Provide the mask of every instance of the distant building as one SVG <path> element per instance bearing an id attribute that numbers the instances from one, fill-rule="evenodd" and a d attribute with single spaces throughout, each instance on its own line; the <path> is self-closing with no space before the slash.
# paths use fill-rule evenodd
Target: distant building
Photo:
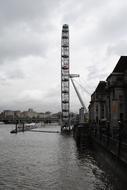
<path id="1" fill-rule="evenodd" d="M 117 127 L 118 129 L 118 121 L 121 120 L 125 125 L 127 122 L 127 56 L 121 56 L 121 57 L 118 62 L 112 73 L 107 77 L 106 81 L 100 81 L 95 91 L 91 96 L 91 101 L 89 107 L 89 113 L 90 123 L 95 122 L 98 124 L 103 120 L 111 122 L 110 123 L 110 124 L 112 131 L 112 135 L 114 135 L 114 132 Z"/>
<path id="2" fill-rule="evenodd" d="M 28 109 L 28 111 L 23 111 L 21 115 L 22 118 L 36 118 L 38 115 L 39 114 L 32 109 Z"/>
<path id="3" fill-rule="evenodd" d="M 21 117 L 21 111 L 17 110 L 15 111 L 14 112 L 14 117 L 19 118 Z"/>
<path id="4" fill-rule="evenodd" d="M 44 113 L 38 113 L 38 116 L 37 117 L 41 119 L 44 119 Z"/>
<path id="5" fill-rule="evenodd" d="M 6 119 L 10 120 L 14 119 L 15 114 L 14 111 L 10 110 L 4 110 L 3 113 L 3 118 Z"/>
<path id="6" fill-rule="evenodd" d="M 44 119 L 50 119 L 51 117 L 51 113 L 52 112 L 48 111 L 44 113 Z"/>
<path id="7" fill-rule="evenodd" d="M 57 113 L 55 113 L 51 115 L 51 121 L 54 122 L 58 122 L 59 120 L 59 114 Z"/>
<path id="8" fill-rule="evenodd" d="M 60 122 L 61 116 L 61 112 L 56 113 L 52 113 L 49 111 L 48 111 L 44 113 L 39 113 L 35 111 L 32 109 L 27 109 L 29 110 L 25 111 L 22 112 L 18 110 L 14 111 L 10 110 L 5 110 L 1 113 L 0 114 L 0 121 L 4 121 L 3 120 L 7 122 L 10 121 L 8 122 L 13 122 L 17 120 L 20 121 L 27 121 L 25 122 L 30 121 L 28 122 L 32 121 L 36 122 L 37 121 L 43 121 L 48 123 L 53 122 Z M 74 117 L 74 115 L 72 112 L 70 115 L 70 119 L 72 117 Z"/>

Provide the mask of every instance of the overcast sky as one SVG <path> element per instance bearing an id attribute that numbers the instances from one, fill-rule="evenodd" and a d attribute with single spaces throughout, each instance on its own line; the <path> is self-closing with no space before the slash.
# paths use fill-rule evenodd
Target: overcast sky
<path id="1" fill-rule="evenodd" d="M 121 55 L 127 55 L 127 0 L 62 0 L 0 0 L 0 110 L 6 109 L 19 110 L 27 110 L 28 108 L 32 108 L 37 111 L 45 111 L 50 110 L 54 112 L 60 111 L 60 67 L 61 34 L 62 24 L 69 24 L 70 40 L 70 65 L 71 69 L 70 73 L 76 73 L 80 74 L 80 79 L 77 80 L 90 94 L 94 91 L 97 85 L 100 80 L 105 80 L 112 71 Z M 81 107 L 79 101 L 74 91 L 71 86 L 71 110 L 74 111 Z M 77 85 L 87 107 L 89 105 L 90 97 L 91 96 L 82 89 Z"/>

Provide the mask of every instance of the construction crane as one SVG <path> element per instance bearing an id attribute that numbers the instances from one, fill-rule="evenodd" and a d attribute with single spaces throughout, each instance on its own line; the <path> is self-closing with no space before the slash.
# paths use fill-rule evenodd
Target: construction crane
<path id="1" fill-rule="evenodd" d="M 85 105 L 79 92 L 74 82 L 73 78 L 81 76 L 77 74 L 70 74 L 69 76 L 71 80 L 73 86 L 77 95 L 82 106 L 79 111 L 79 123 L 82 124 L 85 122 L 84 118 L 85 120 L 84 115 L 84 110 L 86 114 L 87 113 L 87 109 Z"/>
<path id="2" fill-rule="evenodd" d="M 87 113 L 87 109 L 85 105 L 79 92 L 74 82 L 73 78 L 77 77 L 81 77 L 80 76 L 79 74 L 70 74 L 70 78 L 73 86 L 78 97 L 81 104 L 84 109 L 85 113 Z"/>

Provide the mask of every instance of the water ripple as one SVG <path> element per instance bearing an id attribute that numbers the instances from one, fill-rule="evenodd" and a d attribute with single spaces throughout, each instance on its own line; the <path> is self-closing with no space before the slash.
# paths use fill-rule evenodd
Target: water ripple
<path id="1" fill-rule="evenodd" d="M 9 125 L 0 126 L 0 189 L 3 190 L 43 190 L 93 190 L 112 190 L 120 189 L 124 190 L 124 186 L 122 181 L 117 182 L 118 178 L 105 169 L 107 167 L 101 167 L 101 161 L 96 158 L 95 152 L 89 149 L 85 149 L 85 151 L 78 150 L 72 137 L 64 136 L 54 133 L 39 133 L 30 132 L 20 133 L 16 135 L 13 135 L 9 133 L 13 126 Z M 56 128 L 52 128 L 55 131 L 60 129 L 57 126 Z M 51 130 L 51 127 L 48 127 L 47 130 Z"/>

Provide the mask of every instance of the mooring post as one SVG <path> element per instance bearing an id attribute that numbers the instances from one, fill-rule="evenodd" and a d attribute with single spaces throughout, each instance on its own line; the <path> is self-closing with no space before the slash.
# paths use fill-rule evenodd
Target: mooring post
<path id="1" fill-rule="evenodd" d="M 22 122 L 23 126 L 22 125 L 22 130 L 24 133 L 24 122 Z"/>
<path id="2" fill-rule="evenodd" d="M 17 133 L 17 130 L 18 120 L 16 120 L 15 132 Z"/>

